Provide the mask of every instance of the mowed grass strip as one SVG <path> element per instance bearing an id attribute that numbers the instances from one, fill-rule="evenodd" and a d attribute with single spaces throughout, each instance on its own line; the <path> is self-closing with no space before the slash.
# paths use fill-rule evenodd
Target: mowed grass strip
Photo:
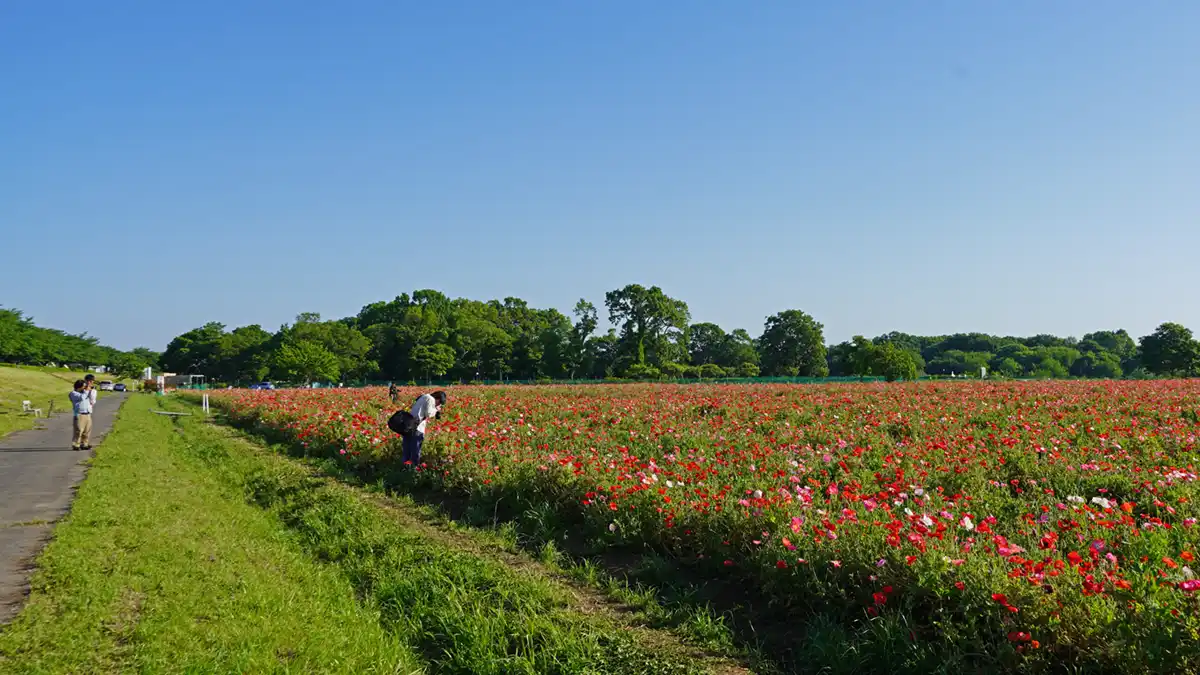
<path id="1" fill-rule="evenodd" d="M 192 451 L 233 483 L 242 480 L 246 498 L 285 523 L 301 546 L 316 558 L 340 570 L 360 596 L 381 609 L 380 620 L 388 630 L 407 637 L 433 673 L 500 675 L 516 674 L 681 675 L 696 673 L 747 673 L 729 662 L 683 648 L 664 631 L 633 630 L 607 613 L 582 604 L 577 593 L 554 578 L 540 576 L 507 560 L 484 554 L 478 547 L 433 532 L 379 504 L 377 497 L 313 474 L 312 468 L 237 438 L 228 428 L 207 424 L 195 416 L 179 421 Z M 174 409 L 197 411 L 196 407 L 173 403 Z"/>
<path id="2" fill-rule="evenodd" d="M 28 605 L 13 623 L 0 629 L 0 673 L 61 673 L 160 672 L 219 673 L 248 672 L 422 673 L 421 663 L 400 631 L 383 629 L 380 611 L 357 600 L 353 586 L 339 570 L 319 563 L 297 546 L 294 538 L 276 517 L 247 503 L 241 488 L 199 458 L 171 420 L 148 411 L 158 401 L 142 396 L 126 405 L 115 428 L 102 445 L 67 519 L 55 529 L 55 538 L 40 559 Z"/>

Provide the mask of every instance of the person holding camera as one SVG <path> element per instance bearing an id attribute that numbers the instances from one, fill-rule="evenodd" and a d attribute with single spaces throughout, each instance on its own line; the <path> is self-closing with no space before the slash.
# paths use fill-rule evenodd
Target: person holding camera
<path id="1" fill-rule="evenodd" d="M 94 409 L 96 405 L 98 396 L 96 386 L 94 374 L 89 373 L 84 377 L 85 389 L 89 397 L 90 405 L 90 409 Z"/>
<path id="2" fill-rule="evenodd" d="M 402 449 L 402 462 L 417 467 L 420 463 L 421 453 L 426 427 L 429 420 L 437 418 L 449 399 L 444 391 L 436 391 L 431 393 L 424 394 L 417 399 L 411 410 L 412 423 L 416 426 L 411 432 L 403 436 Z"/>
<path id="3" fill-rule="evenodd" d="M 91 450 L 90 440 L 93 399 L 84 380 L 77 380 L 74 384 L 73 390 L 69 395 L 73 410 L 73 433 L 71 446 L 73 450 Z"/>

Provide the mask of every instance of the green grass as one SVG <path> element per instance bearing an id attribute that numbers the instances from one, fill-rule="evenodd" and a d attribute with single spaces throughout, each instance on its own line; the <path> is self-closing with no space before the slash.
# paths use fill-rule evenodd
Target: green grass
<path id="1" fill-rule="evenodd" d="M 378 497 L 315 474 L 311 468 L 243 441 L 231 447 L 231 429 L 196 424 L 195 418 L 180 421 L 198 435 L 197 445 L 215 468 L 243 476 L 248 497 L 294 530 L 299 544 L 317 558 L 341 569 L 359 594 L 382 607 L 381 622 L 390 630 L 411 636 L 413 647 L 428 660 L 431 672 L 472 674 L 542 673 L 683 674 L 708 672 L 745 673 L 721 658 L 713 658 L 681 644 L 666 632 L 648 630 L 623 622 L 619 614 L 554 576 L 554 572 L 518 555 L 501 555 L 487 542 L 432 526 L 411 509 L 380 501 Z"/>
<path id="2" fill-rule="evenodd" d="M 170 420 L 148 413 L 149 397 L 127 404 L 113 432 L 104 441 L 69 516 L 55 531 L 55 538 L 40 560 L 28 605 L 12 624 L 0 630 L 0 673 L 203 672 L 324 672 L 401 673 L 419 672 L 420 662 L 400 636 L 381 627 L 378 609 L 358 603 L 347 578 L 300 551 L 278 519 L 246 503 L 241 492 L 194 457 L 186 438 L 176 433 Z"/>
<path id="3" fill-rule="evenodd" d="M 0 438 L 14 431 L 32 428 L 36 419 L 31 415 L 22 414 L 22 401 L 29 400 L 33 408 L 42 408 L 43 414 L 50 415 L 52 403 L 54 413 L 70 412 L 71 404 L 68 396 L 76 380 L 83 379 L 87 373 L 49 367 L 11 366 L 0 366 Z M 124 381 L 105 374 L 96 374 L 97 381 L 111 379 L 114 383 Z M 100 391 L 99 397 L 109 396 L 110 392 Z"/>
<path id="4" fill-rule="evenodd" d="M 33 408 L 41 408 L 44 414 L 49 414 L 52 402 L 55 411 L 69 411 L 71 406 L 68 396 L 76 379 L 81 379 L 85 374 L 58 369 L 54 371 L 38 368 L 0 366 L 0 438 L 11 432 L 33 427 L 35 419 L 32 415 L 21 414 L 23 400 L 29 400 Z"/>
<path id="5" fill-rule="evenodd" d="M 42 559 L 29 606 L 8 629 L 0 629 L 0 672 L 406 672 L 504 674 L 639 674 L 746 673 L 745 669 L 684 644 L 668 631 L 655 630 L 600 595 L 573 584 L 555 567 L 556 552 L 545 550 L 545 563 L 504 550 L 493 541 L 428 521 L 418 510 L 314 474 L 312 468 L 235 437 L 235 432 L 193 416 L 172 421 L 148 412 L 150 405 L 199 412 L 170 399 L 148 397 L 130 402 L 100 451 L 71 514 Z"/>

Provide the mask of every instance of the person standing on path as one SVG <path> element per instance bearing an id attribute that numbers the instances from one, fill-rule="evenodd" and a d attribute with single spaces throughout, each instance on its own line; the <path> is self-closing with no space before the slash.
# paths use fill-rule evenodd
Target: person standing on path
<path id="1" fill-rule="evenodd" d="M 90 439 L 92 420 L 91 415 L 94 392 L 89 394 L 84 380 L 77 380 L 74 384 L 74 390 L 68 395 L 73 405 L 73 416 L 74 414 L 72 445 L 72 450 L 91 450 Z"/>
<path id="2" fill-rule="evenodd" d="M 414 432 L 404 437 L 402 447 L 403 447 L 402 462 L 415 467 L 420 464 L 421 451 L 428 420 L 438 417 L 448 398 L 444 391 L 436 391 L 431 393 L 424 394 L 418 398 L 411 409 L 411 413 L 417 426 Z"/>
<path id="3" fill-rule="evenodd" d="M 95 378 L 93 374 L 89 373 L 84 377 L 85 386 L 89 396 L 90 402 L 90 409 L 94 410 L 97 400 L 98 395 L 96 389 Z"/>

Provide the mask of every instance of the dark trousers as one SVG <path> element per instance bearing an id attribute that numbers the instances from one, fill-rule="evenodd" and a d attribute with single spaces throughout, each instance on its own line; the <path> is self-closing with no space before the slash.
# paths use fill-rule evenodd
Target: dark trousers
<path id="1" fill-rule="evenodd" d="M 403 448 L 402 460 L 405 464 L 411 462 L 413 466 L 419 465 L 424 436 L 423 434 L 413 433 L 403 438 L 402 448 Z"/>

